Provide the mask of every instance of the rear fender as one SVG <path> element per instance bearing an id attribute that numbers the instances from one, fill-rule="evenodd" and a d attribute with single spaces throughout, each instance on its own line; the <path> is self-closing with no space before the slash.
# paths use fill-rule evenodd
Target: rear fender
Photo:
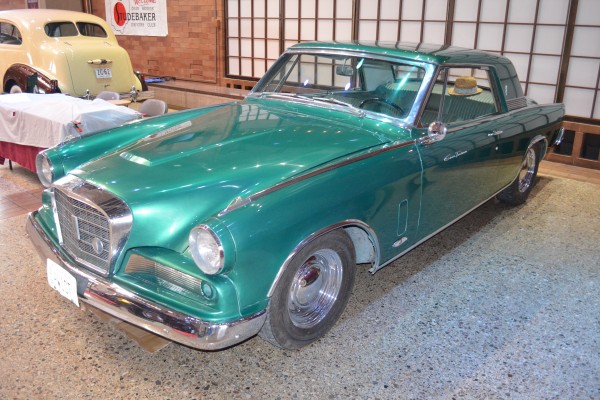
<path id="1" fill-rule="evenodd" d="M 24 64 L 12 64 L 7 70 L 4 76 L 3 83 L 3 89 L 5 92 L 9 92 L 11 87 L 16 84 L 20 87 L 22 91 L 32 93 L 34 90 L 34 86 L 37 86 L 39 90 L 45 93 L 60 93 L 60 90 L 58 86 L 58 81 L 44 74 L 32 67 Z M 37 73 L 37 81 L 28 78 L 35 76 Z"/>

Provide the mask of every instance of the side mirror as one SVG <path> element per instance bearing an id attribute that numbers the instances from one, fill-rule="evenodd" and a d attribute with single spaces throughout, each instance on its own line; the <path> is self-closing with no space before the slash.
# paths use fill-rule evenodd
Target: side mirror
<path id="1" fill-rule="evenodd" d="M 447 125 L 439 121 L 435 121 L 430 124 L 428 128 L 428 132 L 427 136 L 421 139 L 420 143 L 425 145 L 434 143 L 440 141 L 444 139 L 447 133 Z"/>

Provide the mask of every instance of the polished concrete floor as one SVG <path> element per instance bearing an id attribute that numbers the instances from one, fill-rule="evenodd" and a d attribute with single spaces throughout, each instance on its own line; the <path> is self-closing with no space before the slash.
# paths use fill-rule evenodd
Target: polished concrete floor
<path id="1" fill-rule="evenodd" d="M 200 352 L 173 343 L 156 353 L 147 353 L 110 324 L 78 309 L 47 286 L 45 268 L 23 232 L 27 210 L 36 208 L 41 187 L 33 174 L 17 166 L 13 172 L 0 165 L 0 292 L 2 308 L 0 322 L 0 399 L 262 399 L 266 398 L 333 399 L 600 399 L 600 185 L 542 173 L 527 204 L 513 209 L 491 200 L 454 225 L 373 276 L 365 270 L 359 271 L 352 298 L 341 320 L 325 338 L 300 351 L 281 351 L 256 338 L 221 352 Z"/>

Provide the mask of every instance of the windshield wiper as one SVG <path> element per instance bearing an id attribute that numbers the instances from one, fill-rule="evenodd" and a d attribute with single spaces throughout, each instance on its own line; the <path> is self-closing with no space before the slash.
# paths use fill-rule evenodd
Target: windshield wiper
<path id="1" fill-rule="evenodd" d="M 316 101 L 331 103 L 349 108 L 353 112 L 358 115 L 364 117 L 365 113 L 362 109 L 358 108 L 351 104 L 331 97 L 313 97 L 312 99 Z"/>
<path id="2" fill-rule="evenodd" d="M 294 99 L 306 101 L 313 101 L 312 98 L 294 93 L 269 92 L 262 92 L 264 93 L 260 93 L 260 97 L 263 98 L 273 98 L 290 99 Z"/>
<path id="3" fill-rule="evenodd" d="M 331 97 L 311 97 L 294 93 L 268 92 L 264 92 L 257 95 L 261 98 L 276 98 L 294 101 L 307 102 L 314 103 L 316 102 L 333 104 L 345 107 L 347 109 L 354 114 L 364 118 L 365 112 L 351 104 Z"/>

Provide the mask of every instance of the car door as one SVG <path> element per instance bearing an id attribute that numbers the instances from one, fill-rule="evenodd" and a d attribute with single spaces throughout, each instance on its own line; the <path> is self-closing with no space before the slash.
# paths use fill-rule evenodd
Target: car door
<path id="1" fill-rule="evenodd" d="M 453 222 L 487 200 L 498 191 L 497 167 L 498 163 L 496 155 L 501 114 L 488 77 L 488 71 L 482 68 L 472 67 L 468 68 L 445 68 L 441 70 L 422 112 L 420 123 L 422 127 L 414 131 L 421 139 L 420 152 L 423 164 L 423 187 L 419 229 L 419 237 L 427 237 Z M 444 138 L 440 140 L 423 140 L 427 135 L 427 126 L 438 119 L 448 129 Z"/>

